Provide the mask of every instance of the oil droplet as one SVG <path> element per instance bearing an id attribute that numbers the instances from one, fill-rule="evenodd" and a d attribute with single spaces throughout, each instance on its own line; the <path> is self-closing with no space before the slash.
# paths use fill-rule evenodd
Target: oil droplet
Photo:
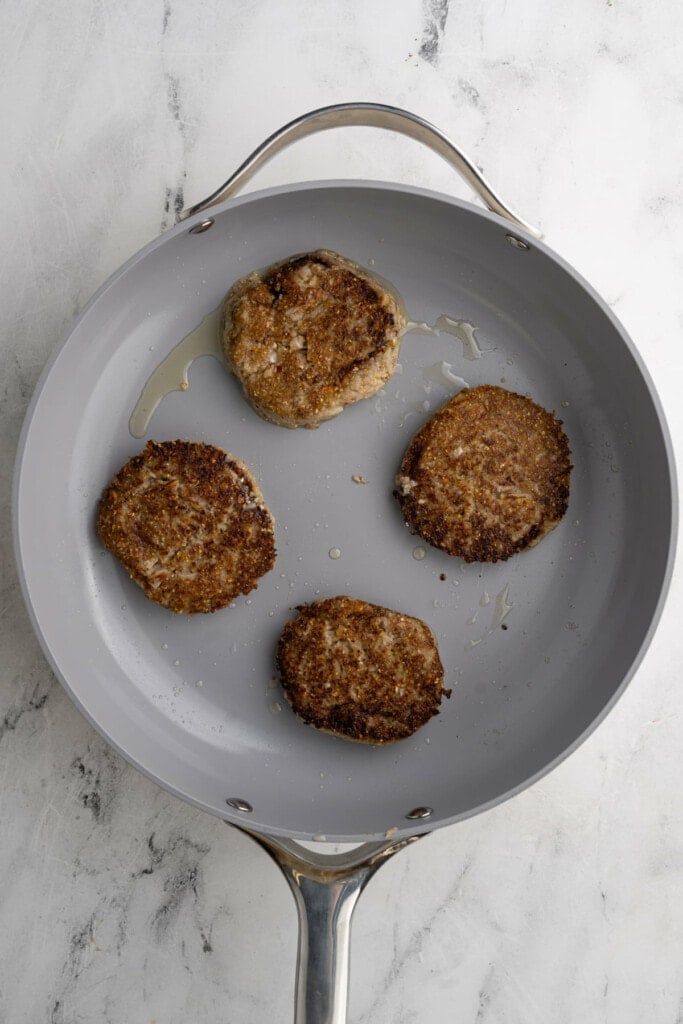
<path id="1" fill-rule="evenodd" d="M 509 598 L 509 584 L 506 584 L 502 590 L 496 595 L 496 599 L 494 616 L 491 629 L 494 629 L 502 623 L 512 609 L 513 605 Z"/>
<path id="2" fill-rule="evenodd" d="M 413 549 L 412 555 L 415 560 L 423 560 L 426 555 L 426 551 L 424 547 L 418 546 Z"/>
<path id="3" fill-rule="evenodd" d="M 164 642 L 163 644 L 162 642 L 161 649 L 163 650 L 167 650 L 168 648 L 168 643 Z"/>
<path id="4" fill-rule="evenodd" d="M 570 406 L 570 402 L 565 400 L 561 402 L 561 406 L 564 408 L 569 408 Z"/>
<path id="5" fill-rule="evenodd" d="M 413 409 L 406 412 L 402 418 L 399 423 L 399 427 L 403 427 L 404 425 L 411 416 L 415 415 L 416 410 Z"/>
<path id="6" fill-rule="evenodd" d="M 496 595 L 494 609 L 491 624 L 484 632 L 482 636 L 476 640 L 470 640 L 466 646 L 466 650 L 476 646 L 481 643 L 491 635 L 496 629 L 502 625 L 504 620 L 512 609 L 513 605 L 509 597 L 509 584 L 506 584 L 500 592 Z M 478 612 L 475 612 L 474 616 L 469 620 L 468 625 L 473 624 L 477 618 Z M 491 598 L 486 595 L 488 598 L 487 604 L 491 602 Z M 485 606 L 482 599 L 479 604 Z"/>
<path id="7" fill-rule="evenodd" d="M 333 547 L 329 549 L 328 554 L 329 558 L 333 560 L 338 560 L 341 556 L 341 550 L 337 547 Z"/>
<path id="8" fill-rule="evenodd" d="M 134 438 L 141 438 L 145 436 L 153 415 L 162 399 L 173 391 L 185 391 L 189 389 L 188 372 L 193 361 L 203 355 L 209 355 L 222 362 L 219 325 L 221 311 L 219 307 L 204 318 L 197 328 L 180 341 L 153 371 L 144 386 L 129 421 L 129 431 Z"/>
<path id="9" fill-rule="evenodd" d="M 175 667 L 177 667 L 181 664 L 180 663 L 179 659 L 176 659 L 173 663 Z"/>
<path id="10" fill-rule="evenodd" d="M 429 384 L 436 384 L 442 386 L 445 384 L 451 384 L 459 390 L 469 387 L 469 384 L 461 377 L 453 373 L 453 369 L 451 364 L 445 361 L 422 368 L 422 376 L 425 382 Z"/>
<path id="11" fill-rule="evenodd" d="M 476 329 L 475 325 L 465 320 L 458 320 L 442 314 L 438 317 L 433 325 L 422 322 L 408 321 L 402 333 L 413 333 L 425 335 L 436 336 L 443 333 L 447 333 L 461 341 L 463 348 L 463 355 L 465 359 L 476 360 L 482 357 L 482 352 L 474 333 Z"/>
<path id="12" fill-rule="evenodd" d="M 199 679 L 201 680 L 197 680 L 196 685 L 198 687 L 203 687 L 203 680 Z"/>

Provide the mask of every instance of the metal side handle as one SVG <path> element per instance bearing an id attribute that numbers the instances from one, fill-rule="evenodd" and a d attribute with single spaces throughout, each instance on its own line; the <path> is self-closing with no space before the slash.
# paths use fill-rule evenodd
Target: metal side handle
<path id="1" fill-rule="evenodd" d="M 294 1024 L 346 1024 L 349 982 L 350 929 L 352 914 L 359 896 L 374 873 L 394 854 L 421 837 L 417 834 L 394 842 L 367 843 L 345 854 L 328 855 L 312 852 L 294 841 L 262 835 L 240 827 L 268 853 L 282 871 L 293 893 L 299 918 L 299 934 Z"/>
<path id="2" fill-rule="evenodd" d="M 231 197 L 253 176 L 255 172 L 275 155 L 295 141 L 332 128 L 351 126 L 369 126 L 391 130 L 407 136 L 424 144 L 450 163 L 471 186 L 490 210 L 537 237 L 541 238 L 541 232 L 517 215 L 497 194 L 467 156 L 445 135 L 434 126 L 417 115 L 392 106 L 372 103 L 346 103 L 321 108 L 302 115 L 275 132 L 250 155 L 227 181 L 207 198 L 178 214 L 177 223 Z"/>

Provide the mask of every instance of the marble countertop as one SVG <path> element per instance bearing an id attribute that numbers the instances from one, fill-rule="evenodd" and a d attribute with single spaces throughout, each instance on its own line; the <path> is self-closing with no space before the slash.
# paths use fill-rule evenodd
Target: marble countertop
<path id="1" fill-rule="evenodd" d="M 329 103 L 366 99 L 403 106 L 433 122 L 462 145 L 499 189 L 604 296 L 638 345 L 661 396 L 676 446 L 683 437 L 682 376 L 683 276 L 683 10 L 677 1 L 466 4 L 437 0 L 278 3 L 274 0 L 39 3 L 29 0 L 0 8 L 0 189 L 4 207 L 0 307 L 2 524 L 0 738 L 0 876 L 0 1019 L 8 1024 L 261 1022 L 292 1019 L 296 925 L 291 895 L 269 859 L 241 834 L 162 791 L 117 756 L 74 708 L 44 662 L 21 599 L 11 548 L 10 484 L 17 439 L 31 392 L 50 353 L 95 289 L 130 255 L 172 223 L 175 210 L 208 194 L 267 134 L 304 111 Z M 677 569 L 661 623 L 648 653 L 621 701 L 585 744 L 549 776 L 514 799 L 463 824 L 440 830 L 395 857 L 374 879 L 358 904 L 353 931 L 350 1020 L 364 1024 L 546 1024 L 674 1024 L 683 1020 L 683 837 L 681 709 L 683 586 Z M 306 179 L 359 176 L 412 183 L 469 198 L 469 191 L 436 156 L 399 137 L 352 128 L 342 148 L 330 132 L 285 152 L 254 179 L 254 187 Z"/>

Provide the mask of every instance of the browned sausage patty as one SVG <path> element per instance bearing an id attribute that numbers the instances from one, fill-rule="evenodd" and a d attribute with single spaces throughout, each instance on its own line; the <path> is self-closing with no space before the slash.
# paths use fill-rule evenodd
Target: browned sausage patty
<path id="1" fill-rule="evenodd" d="M 559 420 L 528 398 L 496 386 L 486 385 L 462 391 L 438 410 L 411 440 L 402 461 L 395 490 L 407 524 L 430 544 L 467 561 L 495 562 L 534 545 L 558 524 L 568 508 L 570 467 L 569 443 Z"/>
<path id="2" fill-rule="evenodd" d="M 400 335 L 406 319 L 394 295 L 368 273 L 334 252 L 321 251 L 295 256 L 237 282 L 226 296 L 222 316 L 222 340 L 228 366 L 241 382 L 246 396 L 260 416 L 285 427 L 314 427 L 340 413 L 345 406 L 375 394 L 393 374 L 398 358 Z"/>
<path id="3" fill-rule="evenodd" d="M 229 604 L 237 595 L 249 593 L 275 562 L 274 523 L 259 488 L 247 467 L 233 456 L 209 444 L 176 440 L 164 442 L 149 441 L 141 454 L 130 459 L 104 491 L 99 506 L 97 525 L 102 542 L 119 560 L 149 598 L 177 613 L 212 612 Z"/>
<path id="4" fill-rule="evenodd" d="M 295 712 L 308 724 L 347 739 L 373 744 L 384 744 L 408 737 L 438 712 L 443 694 L 451 695 L 443 689 L 444 674 L 435 640 L 428 626 L 421 620 L 343 595 L 299 606 L 299 617 L 285 625 L 278 644 L 276 659 L 286 697 Z"/>

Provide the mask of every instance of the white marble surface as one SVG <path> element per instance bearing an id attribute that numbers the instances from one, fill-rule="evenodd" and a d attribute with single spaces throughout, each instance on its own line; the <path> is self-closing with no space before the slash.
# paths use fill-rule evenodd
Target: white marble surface
<path id="1" fill-rule="evenodd" d="M 15 446 L 30 393 L 50 352 L 91 293 L 126 258 L 171 223 L 174 207 L 210 192 L 262 138 L 292 117 L 322 104 L 368 98 L 411 108 L 457 138 L 518 210 L 544 228 L 548 242 L 597 286 L 634 337 L 660 392 L 676 444 L 683 438 L 683 406 L 680 402 L 683 250 L 683 12 L 676 0 L 648 4 L 625 0 L 470 4 L 433 0 L 278 3 L 274 0 L 40 3 L 26 0 L 0 7 L 0 189 L 3 211 L 0 317 L 2 525 L 0 744 L 0 1020 L 12 1024 L 262 1022 L 292 1018 L 295 921 L 290 895 L 274 868 L 245 837 L 162 792 L 116 756 L 71 705 L 40 654 L 20 598 L 11 552 L 9 490 Z M 399 855 L 372 882 L 359 904 L 354 925 L 350 1019 L 363 1024 L 546 1024 L 674 1024 L 683 1020 L 683 809 L 681 799 L 681 578 L 676 572 L 658 634 L 624 698 L 587 743 L 550 776 L 514 800 L 466 823 L 442 830 Z M 411 143 L 362 130 L 308 140 L 262 172 L 255 185 L 322 177 L 365 176 L 415 183 L 469 197 L 444 164 Z"/>

